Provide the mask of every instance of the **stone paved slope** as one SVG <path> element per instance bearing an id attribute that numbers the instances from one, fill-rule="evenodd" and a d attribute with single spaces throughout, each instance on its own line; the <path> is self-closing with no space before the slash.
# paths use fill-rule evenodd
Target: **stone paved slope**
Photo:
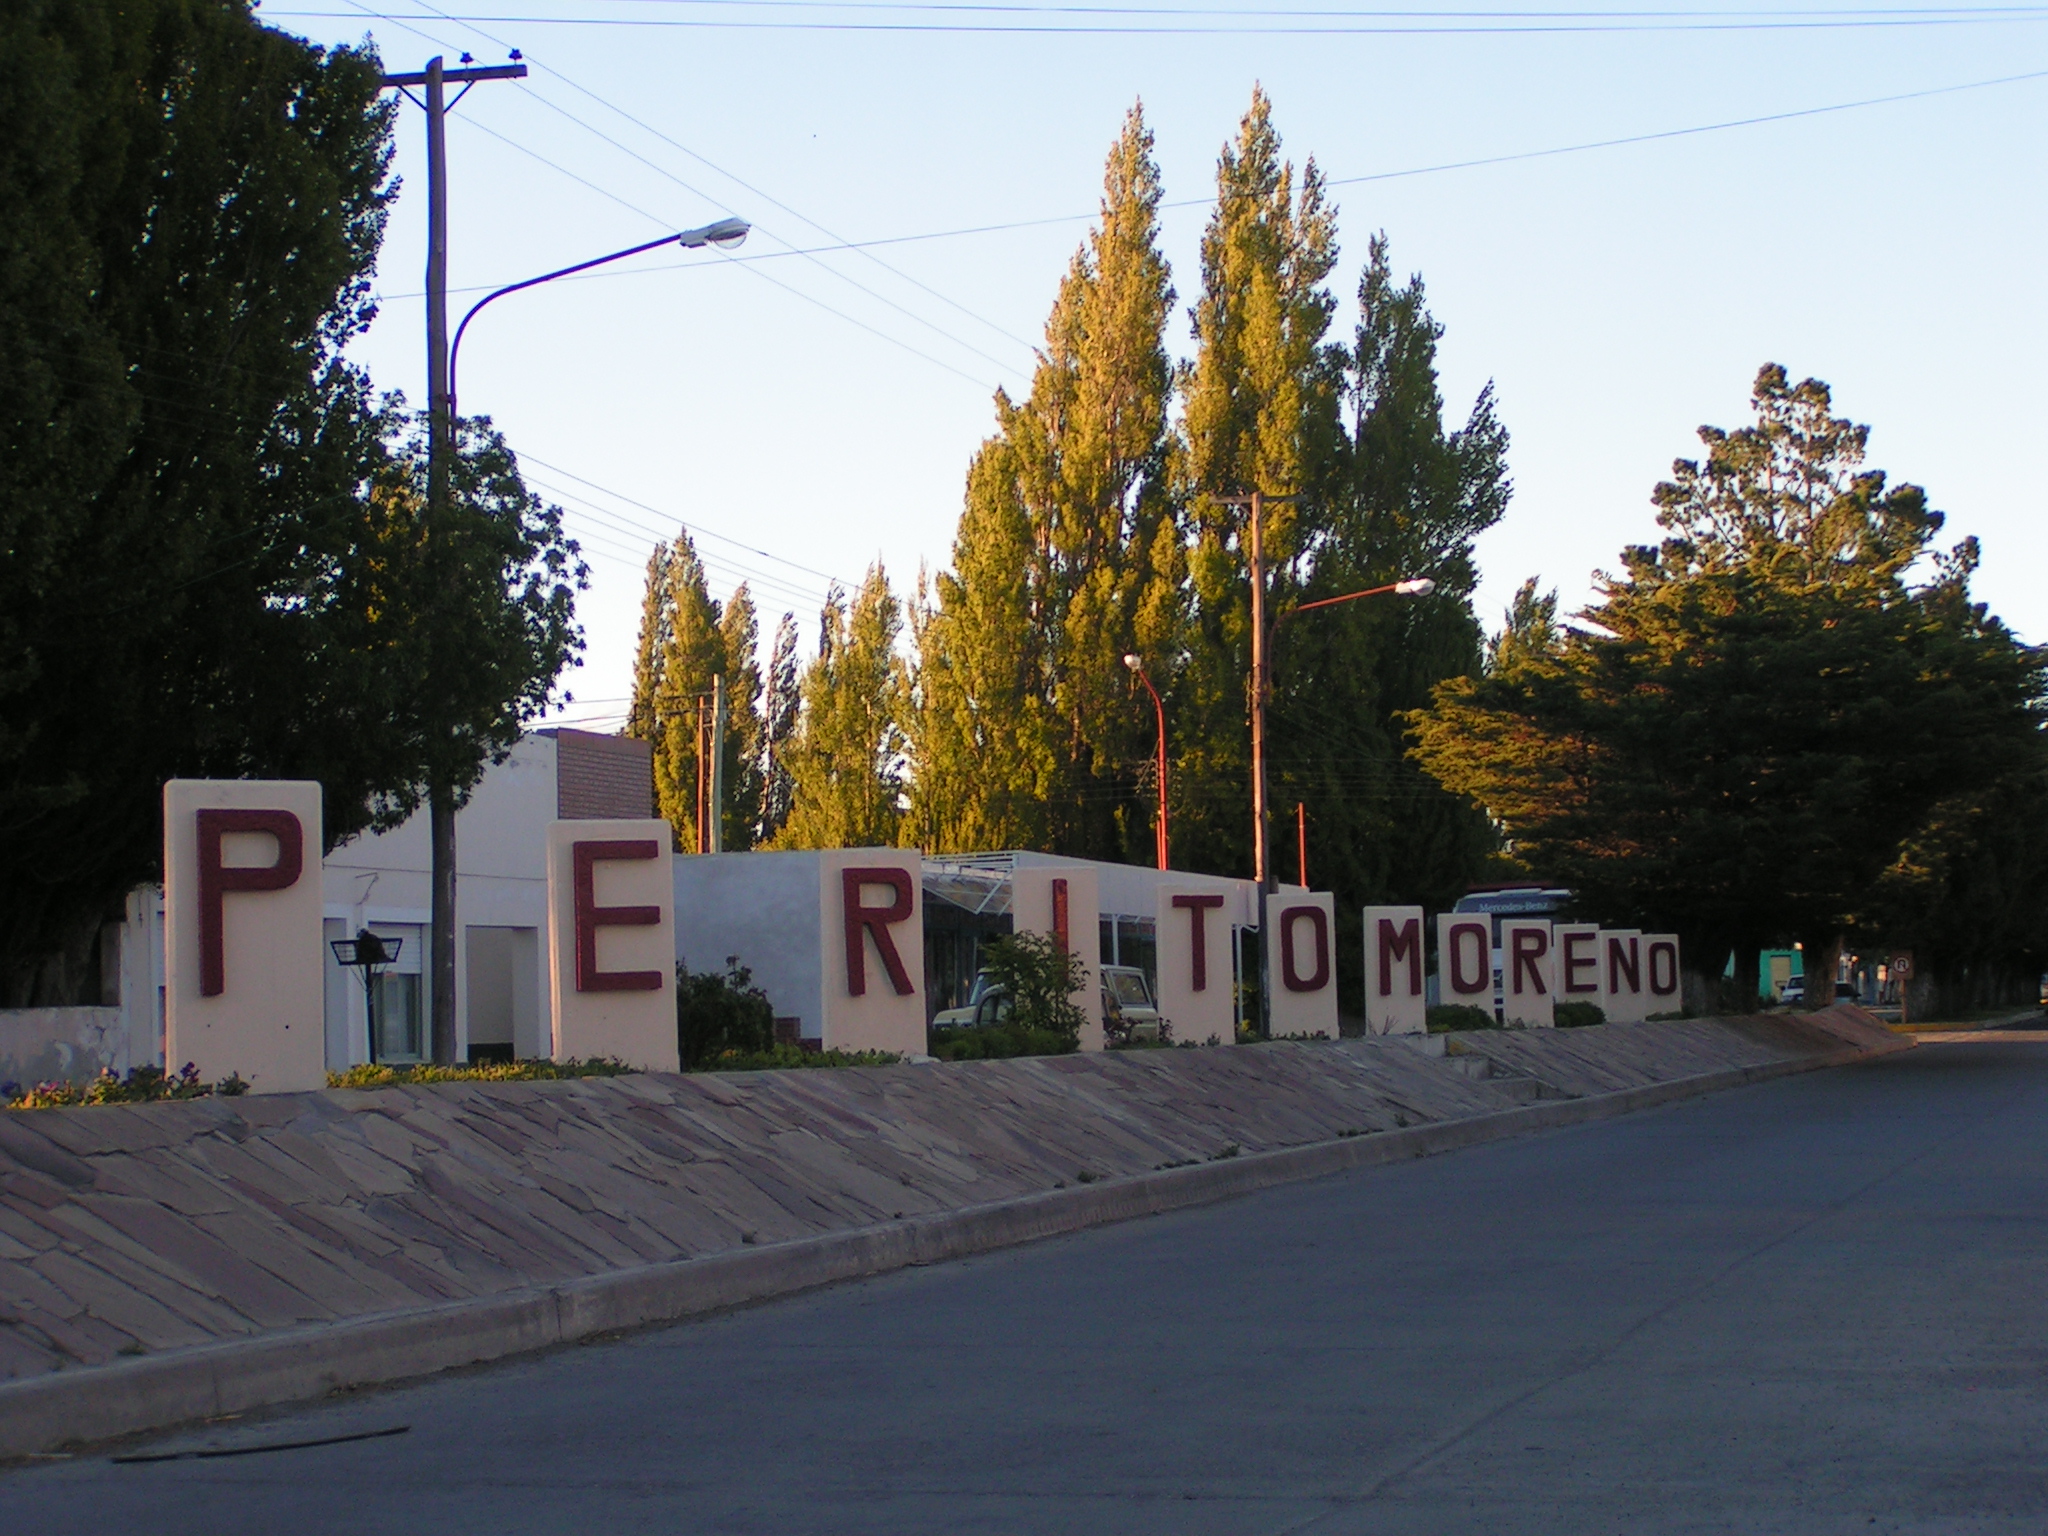
<path id="1" fill-rule="evenodd" d="M 999 1201 L 1069 1183 L 1186 1163 L 1494 1112 L 1528 1097 L 1396 1041 L 1365 1040 L 835 1071 L 800 1071 L 346 1091 L 0 1114 L 0 1381 L 217 1340 L 423 1306 Z M 1898 1048 L 1902 1041 L 1843 1015 L 1818 1027 L 1773 1017 L 1458 1036 L 1461 1049 L 1567 1097 L 1827 1054 L 1847 1043 Z"/>

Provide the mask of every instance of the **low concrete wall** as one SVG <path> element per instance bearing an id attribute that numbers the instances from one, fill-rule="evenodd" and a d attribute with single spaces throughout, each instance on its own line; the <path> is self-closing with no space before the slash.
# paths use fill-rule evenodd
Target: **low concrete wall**
<path id="1" fill-rule="evenodd" d="M 1356 1041 L 869 1070 L 623 1079 L 299 1095 L 0 1115 L 0 1374 L 0 1456 L 416 1375 L 918 1262 L 922 1263 L 1356 1167 L 1599 1117 L 1717 1088 L 1912 1046 L 1846 1015 L 1832 1024 L 1763 1019 L 1462 1037 L 1461 1056 L 1433 1058 L 1400 1041 Z M 1474 1077 L 1464 1056 L 1533 1051 L 1548 1076 Z M 1596 1072 L 1611 1082 L 1591 1094 L 1578 1087 Z"/>
<path id="2" fill-rule="evenodd" d="M 129 1069 L 129 1035 L 121 1008 L 84 1006 L 0 1010 L 0 1084 L 28 1085 L 56 1081 L 87 1082 L 105 1069 L 124 1075 Z"/>

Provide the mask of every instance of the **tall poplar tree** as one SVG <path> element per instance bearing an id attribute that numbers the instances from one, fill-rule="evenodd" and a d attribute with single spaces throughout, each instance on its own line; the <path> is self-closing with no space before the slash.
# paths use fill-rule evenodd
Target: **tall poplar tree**
<path id="1" fill-rule="evenodd" d="M 793 786 L 790 813 L 774 844 L 779 848 L 806 849 L 896 845 L 905 779 L 904 739 L 900 723 L 905 689 L 904 668 L 895 651 L 902 626 L 901 607 L 880 564 L 872 566 L 851 604 L 835 586 L 822 612 L 819 654 L 806 670 L 801 684 L 802 712 L 787 758 Z"/>
<path id="2" fill-rule="evenodd" d="M 1159 177 L 1141 107 L 1132 108 L 1107 159 L 1100 222 L 1070 264 L 1051 314 L 1029 396 L 1021 403 L 997 393 L 997 430 L 974 458 L 951 569 L 938 574 L 914 621 L 919 665 L 912 721 L 912 823 L 923 845 L 945 849 L 1032 847 L 1115 859 L 1150 847 L 1149 804 L 1140 775 L 1153 750 L 1149 722 L 1131 701 L 1123 655 L 1136 650 L 1170 670 L 1181 645 L 1183 567 L 1164 466 L 1172 375 L 1163 333 L 1175 297 L 1158 241 Z"/>
<path id="3" fill-rule="evenodd" d="M 799 631 L 793 614 L 785 613 L 778 625 L 763 690 L 761 739 L 758 764 L 761 787 L 759 814 L 751 842 L 758 847 L 773 840 L 787 820 L 792 803 L 793 785 L 787 758 L 798 722 L 801 702 L 797 656 Z"/>
<path id="4" fill-rule="evenodd" d="M 625 733 L 652 743 L 657 812 L 672 825 L 678 848 L 696 849 L 700 709 L 706 722 L 716 679 L 723 677 L 728 708 L 720 829 L 723 849 L 740 852 L 757 842 L 761 798 L 762 682 L 756 657 L 758 626 L 750 591 L 743 583 L 725 605 L 713 600 L 695 545 L 684 529 L 671 544 L 655 549 L 648 562 L 632 692 Z"/>
<path id="5" fill-rule="evenodd" d="M 1336 493 L 1341 456 L 1342 350 L 1326 340 L 1337 303 L 1324 284 L 1338 258 L 1334 215 L 1312 159 L 1299 176 L 1283 157 L 1268 97 L 1256 87 L 1251 106 L 1217 164 L 1217 204 L 1201 242 L 1202 290 L 1191 313 L 1197 354 L 1183 372 L 1184 412 L 1178 466 L 1187 519 L 1194 621 L 1171 711 L 1179 739 L 1184 801 L 1176 840 L 1196 867 L 1250 874 L 1251 854 L 1247 711 L 1250 656 L 1249 510 L 1222 499 L 1263 491 L 1269 500 L 1262 529 L 1270 612 L 1296 600 L 1313 568 L 1313 541 Z"/>

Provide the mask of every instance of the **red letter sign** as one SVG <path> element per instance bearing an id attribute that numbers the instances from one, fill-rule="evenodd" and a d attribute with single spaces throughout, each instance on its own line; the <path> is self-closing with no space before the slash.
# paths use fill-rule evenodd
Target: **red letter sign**
<path id="1" fill-rule="evenodd" d="M 1206 991 L 1207 981 L 1205 910 L 1220 908 L 1224 905 L 1224 895 L 1220 894 L 1179 894 L 1172 897 L 1172 906 L 1190 912 L 1191 932 L 1191 989 L 1196 992 Z"/>
<path id="2" fill-rule="evenodd" d="M 596 950 L 597 929 L 606 926 L 651 926 L 661 923 L 661 909 L 654 906 L 597 907 L 595 900 L 594 867 L 598 862 L 652 860 L 659 857 L 660 847 L 655 840 L 579 841 L 572 844 L 576 990 L 582 992 L 643 991 L 660 990 L 664 979 L 660 971 L 599 971 Z"/>
<path id="3" fill-rule="evenodd" d="M 842 870 L 844 923 L 848 992 L 855 997 L 866 995 L 866 958 L 863 934 L 871 935 L 893 987 L 899 995 L 910 995 L 915 990 L 888 928 L 909 918 L 914 907 L 910 872 L 900 868 L 879 867 L 849 868 Z M 861 887 L 868 885 L 887 885 L 895 892 L 890 904 L 880 908 L 862 906 Z"/>
<path id="4" fill-rule="evenodd" d="M 1319 906 L 1287 908 L 1280 913 L 1281 967 L 1283 983 L 1288 990 L 1296 992 L 1318 992 L 1328 984 L 1330 973 L 1329 937 L 1326 916 Z M 1314 970 L 1307 978 L 1299 975 L 1294 927 L 1299 919 L 1308 919 L 1312 931 Z"/>
<path id="5" fill-rule="evenodd" d="M 1380 975 L 1379 991 L 1382 996 L 1392 996 L 1394 964 L 1405 954 L 1409 965 L 1409 995 L 1414 996 L 1423 994 L 1422 966 L 1423 950 L 1420 918 L 1411 918 L 1399 925 L 1383 917 L 1378 923 Z"/>
<path id="6" fill-rule="evenodd" d="M 224 929 L 224 894 L 228 892 L 259 892 L 286 889 L 297 883 L 303 870 L 303 829 L 297 816 L 288 811 L 257 809 L 201 809 L 196 812 L 201 976 L 201 996 L 218 996 L 225 992 Z M 227 833 L 268 833 L 277 840 L 277 858 L 270 866 L 222 867 L 222 840 Z"/>
<path id="7" fill-rule="evenodd" d="M 1524 990 L 1522 978 L 1527 977 L 1527 992 L 1540 996 L 1547 992 L 1540 963 L 1546 957 L 1549 947 L 1549 936 L 1542 931 L 1534 928 L 1518 928 L 1512 933 L 1512 975 L 1510 991 L 1519 994 Z"/>

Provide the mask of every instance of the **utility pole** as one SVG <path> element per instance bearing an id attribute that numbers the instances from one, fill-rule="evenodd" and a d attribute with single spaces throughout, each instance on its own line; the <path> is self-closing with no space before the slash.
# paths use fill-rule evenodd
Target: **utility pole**
<path id="1" fill-rule="evenodd" d="M 1277 889 L 1270 844 L 1270 811 L 1267 775 L 1267 708 L 1270 697 L 1269 657 L 1270 645 L 1266 612 L 1266 582 L 1263 548 L 1263 512 L 1267 501 L 1289 502 L 1293 496 L 1268 497 L 1257 487 L 1248 494 L 1219 497 L 1220 502 L 1249 508 L 1247 547 L 1250 584 L 1251 650 L 1250 664 L 1251 764 L 1254 829 L 1254 871 L 1258 889 L 1258 923 L 1260 931 L 1260 1029 L 1270 1030 L 1271 976 L 1266 962 L 1269 895 Z"/>
<path id="2" fill-rule="evenodd" d="M 711 754 L 709 774 L 710 809 L 706 852 L 722 853 L 722 810 L 725 802 L 723 760 L 727 728 L 727 697 L 723 676 L 714 674 L 712 701 Z"/>
<path id="3" fill-rule="evenodd" d="M 424 108 L 427 120 L 429 232 L 426 286 L 429 439 L 427 542 L 430 558 L 435 548 L 434 532 L 444 520 L 454 442 L 449 407 L 449 353 L 446 305 L 447 263 L 446 84 L 462 83 L 464 95 L 478 81 L 522 78 L 528 73 L 524 63 L 447 70 L 437 55 L 422 72 L 382 76 L 381 86 L 398 89 Z M 430 1024 L 432 1059 L 445 1065 L 454 1061 L 456 1037 L 456 899 L 455 786 L 440 766 L 430 767 L 428 797 L 431 856 Z M 424 90 L 424 100 L 411 94 L 414 85 Z"/>

